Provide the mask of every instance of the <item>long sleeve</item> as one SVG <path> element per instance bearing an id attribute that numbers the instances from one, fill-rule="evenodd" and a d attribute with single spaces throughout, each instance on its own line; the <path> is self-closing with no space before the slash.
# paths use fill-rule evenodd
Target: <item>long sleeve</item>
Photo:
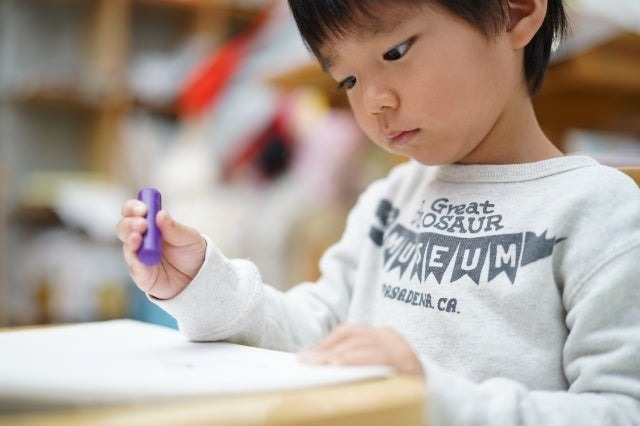
<path id="1" fill-rule="evenodd" d="M 152 300 L 177 319 L 181 332 L 191 339 L 207 341 L 226 340 L 272 349 L 292 351 L 306 347 L 320 340 L 331 328 L 347 319 L 361 249 L 366 237 L 366 229 L 361 216 L 369 209 L 378 185 L 374 185 L 361 196 L 349 216 L 345 231 L 340 241 L 329 249 L 323 256 L 320 262 L 321 277 L 318 282 L 298 284 L 287 292 L 282 292 L 263 283 L 255 263 L 241 259 L 227 259 L 209 239 L 204 263 L 196 277 L 183 292 L 170 300 Z"/>

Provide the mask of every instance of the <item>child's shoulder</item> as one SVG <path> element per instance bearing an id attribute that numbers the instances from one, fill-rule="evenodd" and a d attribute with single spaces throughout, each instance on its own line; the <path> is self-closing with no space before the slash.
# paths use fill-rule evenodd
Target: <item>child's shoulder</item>
<path id="1" fill-rule="evenodd" d="M 576 169 L 570 172 L 559 187 L 549 186 L 548 196 L 553 199 L 558 211 L 564 214 L 563 222 L 575 229 L 588 229 L 593 241 L 597 240 L 597 234 L 604 241 L 614 244 L 610 239 L 614 235 L 618 235 L 618 244 L 623 245 L 628 243 L 635 245 L 640 241 L 640 188 L 628 175 L 613 167 L 602 165 L 594 161 L 592 165 Z"/>
<path id="2" fill-rule="evenodd" d="M 592 166 L 576 169 L 570 178 L 569 182 L 576 191 L 581 190 L 594 196 L 607 198 L 611 197 L 616 198 L 622 198 L 631 197 L 640 201 L 640 189 L 633 179 L 626 174 L 616 168 L 603 165 L 595 162 Z"/>

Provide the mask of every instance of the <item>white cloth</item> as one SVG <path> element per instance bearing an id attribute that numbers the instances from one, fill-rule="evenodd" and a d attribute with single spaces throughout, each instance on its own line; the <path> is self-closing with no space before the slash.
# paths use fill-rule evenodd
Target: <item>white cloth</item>
<path id="1" fill-rule="evenodd" d="M 255 266 L 247 260 L 227 260 L 209 240 L 206 261 L 193 282 L 174 299 L 155 302 L 177 318 L 181 331 L 194 340 L 230 340 L 268 348 L 293 351 L 316 343 L 342 321 L 393 327 L 407 339 L 423 362 L 429 393 L 431 425 L 640 425 L 640 192 L 632 179 L 587 157 L 576 156 L 518 165 L 449 165 L 430 168 L 411 161 L 394 169 L 387 178 L 373 183 L 361 196 L 349 216 L 343 239 L 327 251 L 321 261 L 322 276 L 318 282 L 300 284 L 284 294 L 263 283 Z"/>

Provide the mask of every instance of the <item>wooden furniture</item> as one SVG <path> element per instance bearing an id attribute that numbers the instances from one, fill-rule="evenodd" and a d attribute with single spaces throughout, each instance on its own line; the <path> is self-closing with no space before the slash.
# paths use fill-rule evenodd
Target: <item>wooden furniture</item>
<path id="1" fill-rule="evenodd" d="M 640 167 L 620 167 L 619 170 L 627 174 L 628 175 L 640 186 Z"/>
<path id="2" fill-rule="evenodd" d="M 6 2 L 6 21 L 0 20 L 0 25 L 7 27 L 8 41 L 0 44 L 0 52 L 6 57 L 6 84 L 0 87 L 0 100 L 21 117 L 15 126 L 18 143 L 34 146 L 18 159 L 17 179 L 31 172 L 55 170 L 89 172 L 109 177 L 113 172 L 112 160 L 122 122 L 133 107 L 164 117 L 176 118 L 175 100 L 169 100 L 162 104 L 140 99 L 129 87 L 131 66 L 136 59 L 147 54 L 169 53 L 188 40 L 196 40 L 213 49 L 239 28 L 245 27 L 259 11 L 259 2 L 252 7 L 238 5 L 231 0 L 60 0 L 53 2 L 30 0 Z M 50 132 L 42 137 L 36 133 L 22 133 L 22 127 L 40 127 L 44 116 L 52 112 L 56 111 L 56 127 L 64 130 Z M 42 155 L 48 144 L 57 144 L 56 132 L 75 139 L 66 145 L 48 148 L 53 155 L 38 162 L 28 157 Z M 65 164 L 54 151 L 74 147 L 77 153 L 68 153 L 73 160 Z M 81 118 L 83 124 L 76 133 L 74 119 Z M 51 37 L 51 32 L 62 32 Z M 13 44 L 20 43 L 19 50 Z"/>
<path id="3" fill-rule="evenodd" d="M 533 100 L 539 122 L 549 137 L 562 148 L 562 141 L 567 131 L 574 128 L 598 131 L 607 131 L 640 135 L 640 33 L 622 33 L 606 42 L 578 55 L 555 62 L 549 68 L 540 92 Z"/>
<path id="4" fill-rule="evenodd" d="M 4 169 L 0 166 L 0 324 L 4 324 L 8 323 L 9 315 L 9 302 L 10 304 L 8 269 L 8 255 L 7 220 L 7 195 L 6 178 Z"/>
<path id="5" fill-rule="evenodd" d="M 76 426 L 99 425 L 103 426 L 140 425 L 166 426 L 203 424 L 216 425 L 256 425 L 371 426 L 420 426 L 425 424 L 426 415 L 424 382 L 420 379 L 398 376 L 384 379 L 296 391 L 225 397 L 205 397 L 157 403 L 85 408 L 4 414 L 0 413 L 0 426 Z"/>
<path id="6" fill-rule="evenodd" d="M 178 127 L 175 98 L 154 102 L 134 91 L 132 69 L 144 58 L 174 58 L 198 39 L 198 48 L 213 50 L 218 44 L 249 24 L 261 7 L 260 1 L 238 2 L 231 0 L 0 0 L 0 142 L 0 168 L 6 172 L 1 181 L 7 191 L 0 199 L 0 325 L 21 324 L 31 320 L 29 314 L 10 316 L 6 307 L 9 281 L 15 290 L 29 288 L 18 261 L 27 250 L 29 241 L 44 232 L 63 225 L 52 207 L 61 182 L 94 180 L 101 182 L 119 181 L 115 178 L 121 171 L 113 158 L 119 154 L 122 126 L 128 122 L 132 112 L 139 112 Z M 28 311 L 30 306 L 13 306 L 11 313 Z M 28 302 L 29 296 L 16 299 Z"/>

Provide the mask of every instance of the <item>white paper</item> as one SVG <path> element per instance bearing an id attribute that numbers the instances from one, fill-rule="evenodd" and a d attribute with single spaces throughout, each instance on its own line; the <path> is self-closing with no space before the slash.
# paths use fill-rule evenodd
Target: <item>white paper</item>
<path id="1" fill-rule="evenodd" d="M 50 403 L 98 403 L 131 402 L 161 398 L 203 395 L 220 395 L 289 390 L 382 377 L 392 374 L 392 368 L 378 366 L 360 367 L 309 366 L 298 362 L 294 354 L 220 342 L 198 343 L 189 341 L 175 330 L 130 320 L 110 321 L 0 333 L 0 406 L 10 401 L 38 401 Z"/>

